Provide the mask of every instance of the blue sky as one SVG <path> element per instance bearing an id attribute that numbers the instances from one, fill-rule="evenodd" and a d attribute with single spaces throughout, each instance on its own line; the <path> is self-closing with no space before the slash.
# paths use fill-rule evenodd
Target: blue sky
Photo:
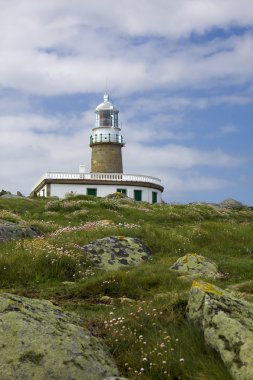
<path id="1" fill-rule="evenodd" d="M 113 102 L 119 108 L 126 145 L 123 151 L 124 172 L 150 175 L 160 177 L 165 188 L 164 199 L 169 202 L 187 203 L 195 201 L 218 202 L 230 197 L 252 205 L 253 183 L 252 159 L 253 122 L 253 0 L 108 0 L 104 2 L 96 0 L 46 0 L 42 1 L 26 0 L 0 0 L 0 52 L 0 187 L 14 192 L 18 190 L 28 195 L 33 185 L 45 171 L 78 171 L 79 163 L 85 163 L 89 172 L 90 164 L 89 136 L 94 123 L 94 109 L 102 100 L 103 94 L 107 89 Z"/>

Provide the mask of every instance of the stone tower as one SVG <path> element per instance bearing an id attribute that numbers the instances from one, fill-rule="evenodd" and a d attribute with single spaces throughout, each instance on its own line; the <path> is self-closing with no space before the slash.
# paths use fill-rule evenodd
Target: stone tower
<path id="1" fill-rule="evenodd" d="M 108 94 L 105 94 L 103 103 L 99 104 L 95 109 L 96 119 L 95 126 L 92 130 L 92 134 L 90 137 L 90 147 L 92 148 L 91 167 L 91 173 L 123 173 L 122 156 L 121 148 L 124 146 L 123 137 L 119 134 L 121 129 L 118 124 L 118 110 L 109 100 Z"/>

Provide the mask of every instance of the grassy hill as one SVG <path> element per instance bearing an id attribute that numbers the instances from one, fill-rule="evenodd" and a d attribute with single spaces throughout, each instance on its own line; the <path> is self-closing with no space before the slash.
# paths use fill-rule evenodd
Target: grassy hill
<path id="1" fill-rule="evenodd" d="M 239 210 L 203 205 L 175 205 L 136 203 L 121 199 L 101 199 L 84 196 L 76 196 L 61 201 L 50 199 L 0 199 L 0 219 L 32 227 L 40 234 L 38 238 L 7 241 L 0 244 L 0 284 L 2 291 L 19 294 L 24 296 L 48 299 L 65 309 L 78 313 L 95 336 L 101 337 L 109 348 L 123 376 L 133 379 L 192 379 L 197 380 L 212 379 L 231 379 L 227 370 L 216 355 L 205 346 L 202 336 L 186 319 L 186 306 L 191 283 L 179 278 L 168 269 L 179 257 L 189 253 L 201 254 L 215 261 L 223 274 L 223 278 L 213 282 L 224 289 L 232 284 L 243 283 L 241 289 L 249 298 L 253 291 L 253 285 L 247 281 L 252 279 L 253 271 L 253 211 L 245 207 Z M 140 238 L 153 252 L 152 260 L 135 268 L 104 272 L 93 268 L 79 247 L 96 239 L 114 235 Z"/>

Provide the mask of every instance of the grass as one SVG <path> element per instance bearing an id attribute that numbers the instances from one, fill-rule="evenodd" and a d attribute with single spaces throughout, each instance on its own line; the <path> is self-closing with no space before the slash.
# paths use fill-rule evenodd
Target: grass
<path id="1" fill-rule="evenodd" d="M 180 279 L 168 269 L 180 256 L 189 253 L 201 254 L 215 261 L 224 277 L 214 283 L 224 288 L 242 283 L 240 290 L 252 295 L 253 289 L 251 281 L 253 273 L 253 211 L 249 209 L 235 210 L 218 208 L 206 205 L 151 205 L 144 203 L 129 203 L 125 200 L 101 199 L 84 196 L 79 196 L 60 201 L 53 199 L 0 199 L 0 219 L 30 226 L 42 234 L 38 238 L 0 243 L 0 283 L 2 290 L 31 297 L 50 299 L 63 308 L 79 314 L 93 333 L 103 339 L 115 359 L 121 374 L 134 380 L 141 378 L 146 380 L 169 379 L 192 379 L 196 380 L 231 379 L 228 371 L 214 353 L 205 347 L 203 337 L 187 320 L 185 313 L 190 283 Z M 80 248 L 96 239 L 114 235 L 138 237 L 153 251 L 153 257 L 151 261 L 134 268 L 108 272 L 96 270 L 92 267 Z"/>

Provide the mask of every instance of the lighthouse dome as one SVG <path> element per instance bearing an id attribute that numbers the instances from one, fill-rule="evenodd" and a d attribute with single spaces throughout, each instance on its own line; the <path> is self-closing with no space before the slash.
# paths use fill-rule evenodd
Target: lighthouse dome
<path id="1" fill-rule="evenodd" d="M 109 99 L 109 96 L 106 92 L 104 95 L 104 99 L 103 103 L 100 104 L 96 107 L 96 111 L 109 110 L 118 112 L 118 109 L 111 103 Z"/>

